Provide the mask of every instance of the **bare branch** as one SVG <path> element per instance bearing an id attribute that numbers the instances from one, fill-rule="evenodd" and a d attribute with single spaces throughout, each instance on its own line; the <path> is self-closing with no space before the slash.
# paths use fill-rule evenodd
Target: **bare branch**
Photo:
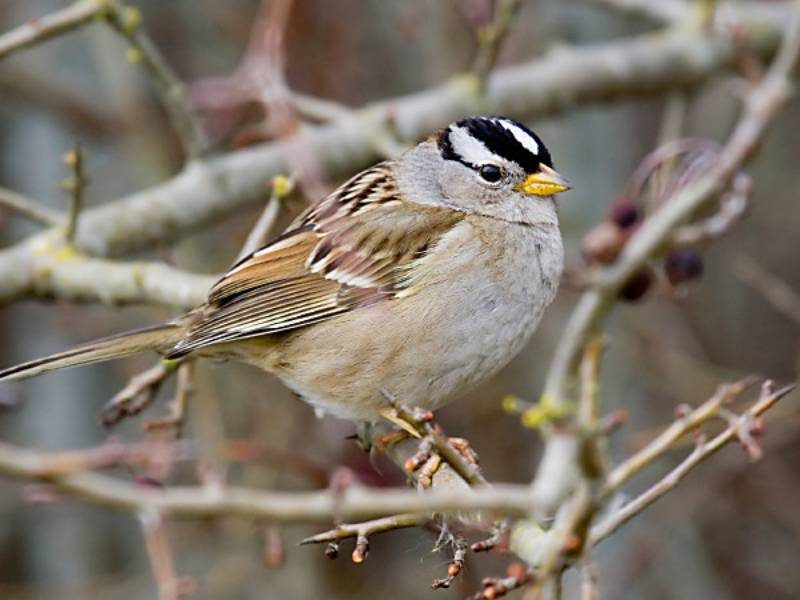
<path id="1" fill-rule="evenodd" d="M 400 139 L 419 139 L 447 122 L 478 110 L 489 110 L 522 119 L 560 112 L 587 104 L 622 97 L 652 95 L 668 88 L 696 85 L 733 65 L 737 45 L 729 39 L 687 29 L 676 29 L 657 36 L 644 36 L 581 48 L 559 49 L 529 63 L 494 70 L 487 80 L 486 97 L 482 100 L 458 80 L 414 94 L 377 103 L 322 126 L 303 128 L 303 142 L 332 176 L 347 174 L 374 161 L 378 157 L 371 143 L 372 132 L 383 126 L 389 113 Z M 287 158 L 291 153 L 291 140 L 285 140 L 194 163 L 170 181 L 97 209 L 84 211 L 75 244 L 94 255 L 116 254 L 174 238 L 179 234 L 212 222 L 262 198 L 264 187 L 271 177 L 287 170 Z M 779 41 L 780 26 L 789 12 L 783 10 L 773 19 L 759 21 L 759 27 L 746 27 L 747 43 L 763 57 L 773 52 Z M 0 282 L 7 274 L 0 270 Z M 5 264 L 0 255 L 0 268 Z"/>
<path id="2" fill-rule="evenodd" d="M 84 173 L 84 155 L 80 144 L 76 144 L 72 150 L 64 154 L 63 159 L 64 163 L 71 169 L 73 175 L 62 181 L 61 186 L 65 191 L 69 193 L 70 201 L 67 221 L 64 236 L 68 243 L 72 243 L 77 229 L 78 219 L 83 206 L 83 201 L 84 191 L 88 181 Z"/>
<path id="3" fill-rule="evenodd" d="M 494 17 L 491 23 L 479 29 L 477 33 L 478 43 L 478 51 L 472 67 L 472 72 L 478 80 L 480 89 L 484 90 L 486 78 L 496 63 L 503 42 L 509 31 L 522 4 L 522 0 L 499 0 L 496 4 Z"/>
<path id="4" fill-rule="evenodd" d="M 16 52 L 90 23 L 94 18 L 105 10 L 106 2 L 102 0 L 79 0 L 71 5 L 48 15 L 32 20 L 25 24 L 0 36 L 0 60 Z"/>
<path id="5" fill-rule="evenodd" d="M 52 227 L 58 227 L 62 225 L 65 219 L 61 213 L 40 206 L 34 201 L 16 192 L 4 188 L 0 188 L 0 206 L 15 212 L 33 221 Z"/>
<path id="6" fill-rule="evenodd" d="M 612 494 L 639 472 L 672 448 L 675 444 L 687 434 L 696 430 L 705 423 L 719 415 L 721 409 L 739 396 L 753 383 L 753 379 L 749 378 L 736 383 L 722 385 L 711 398 L 695 409 L 680 417 L 662 433 L 631 457 L 614 468 L 607 477 L 602 493 L 606 497 Z"/>
<path id="7" fill-rule="evenodd" d="M 198 158 L 209 151 L 209 143 L 202 126 L 190 105 L 185 86 L 168 65 L 150 38 L 141 27 L 141 15 L 137 8 L 126 6 L 119 0 L 104 0 L 105 14 L 106 20 L 114 30 L 130 44 L 128 59 L 132 62 L 141 64 L 152 83 L 175 131 L 181 141 L 186 152 L 190 158 Z"/>
<path id="8" fill-rule="evenodd" d="M 27 479 L 42 479 L 60 491 L 88 502 L 122 510 L 137 511 L 150 506 L 163 514 L 179 517 L 224 517 L 253 518 L 285 522 L 303 522 L 338 517 L 350 519 L 369 519 L 410 512 L 426 515 L 436 513 L 451 514 L 463 511 L 496 511 L 512 515 L 526 514 L 531 504 L 531 495 L 528 486 L 508 485 L 486 488 L 465 494 L 460 490 L 447 489 L 431 490 L 423 494 L 409 489 L 372 489 L 354 486 L 341 493 L 335 494 L 328 491 L 295 493 L 260 491 L 232 486 L 182 487 L 177 486 L 159 490 L 96 473 L 74 473 L 43 477 L 39 475 L 41 463 L 53 460 L 48 453 L 19 448 L 0 442 L 0 472 L 8 476 Z"/>
<path id="9" fill-rule="evenodd" d="M 778 401 L 795 388 L 794 384 L 774 391 L 770 382 L 765 382 L 760 397 L 757 402 L 735 420 L 722 432 L 706 442 L 700 441 L 690 455 L 666 476 L 652 487 L 614 513 L 608 516 L 592 528 L 590 541 L 593 546 L 613 533 L 620 527 L 678 485 L 692 469 L 713 455 L 728 443 L 737 439 L 740 434 L 740 429 L 747 426 L 752 420 L 767 411 Z"/>
<path id="10" fill-rule="evenodd" d="M 647 18 L 657 22 L 668 23 L 675 23 L 686 19 L 693 8 L 686 0 L 659 0 L 655 3 L 651 0 L 589 0 L 590 4 L 606 7 L 624 13 Z"/>
<path id="11" fill-rule="evenodd" d="M 800 11 L 795 11 L 791 27 L 786 34 L 786 40 L 764 80 L 754 88 L 746 100 L 743 114 L 725 146 L 720 152 L 717 163 L 707 174 L 666 202 L 634 235 L 624 249 L 617 262 L 597 273 L 594 284 L 580 299 L 568 323 L 555 352 L 546 380 L 545 393 L 549 400 L 556 404 L 565 403 L 568 380 L 588 336 L 612 308 L 618 291 L 670 237 L 675 230 L 700 208 L 711 202 L 724 192 L 732 178 L 754 154 L 768 127 L 790 95 L 790 77 L 800 49 Z"/>
<path id="12" fill-rule="evenodd" d="M 341 524 L 332 529 L 306 538 L 299 543 L 304 544 L 312 544 L 339 541 L 345 539 L 357 537 L 368 537 L 374 534 L 397 529 L 418 526 L 429 520 L 427 516 L 415 514 L 400 514 L 364 522 L 348 524 Z"/>
<path id="13" fill-rule="evenodd" d="M 293 180 L 284 176 L 276 176 L 271 183 L 271 195 L 259 218 L 249 234 L 238 256 L 237 261 L 253 253 L 265 244 L 273 229 L 279 215 L 281 201 L 293 192 L 294 184 Z"/>
<path id="14" fill-rule="evenodd" d="M 146 509 L 139 513 L 139 518 L 144 536 L 147 551 L 159 594 L 159 600 L 177 600 L 192 593 L 195 587 L 194 581 L 190 578 L 180 577 L 176 574 L 173 557 L 171 552 L 164 522 L 161 516 L 157 511 Z"/>
<path id="15" fill-rule="evenodd" d="M 780 278 L 766 270 L 754 260 L 746 256 L 739 256 L 734 263 L 734 272 L 742 281 L 764 297 L 771 305 L 788 318 L 800 326 L 800 294 Z"/>

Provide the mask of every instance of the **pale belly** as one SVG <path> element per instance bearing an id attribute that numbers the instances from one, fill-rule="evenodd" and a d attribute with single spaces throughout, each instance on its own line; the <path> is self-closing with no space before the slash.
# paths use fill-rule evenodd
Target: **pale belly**
<path id="1" fill-rule="evenodd" d="M 538 325 L 544 310 L 554 297 L 562 270 L 563 252 L 557 229 L 516 226 L 503 248 L 481 249 L 479 240 L 464 253 L 463 265 L 453 261 L 443 266 L 440 281 L 424 287 L 411 296 L 362 308 L 286 336 L 280 346 L 280 354 L 259 365 L 275 373 L 292 389 L 317 408 L 336 416 L 356 420 L 376 420 L 380 409 L 387 406 L 384 391 L 406 406 L 437 409 L 493 375 L 517 354 Z"/>

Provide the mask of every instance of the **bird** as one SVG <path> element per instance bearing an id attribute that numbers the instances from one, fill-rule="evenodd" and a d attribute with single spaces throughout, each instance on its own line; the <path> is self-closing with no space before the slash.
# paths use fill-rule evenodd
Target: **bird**
<path id="1" fill-rule="evenodd" d="M 236 263 L 213 285 L 204 304 L 167 322 L 89 342 L 69 350 L 0 371 L 0 381 L 22 379 L 56 369 L 116 359 L 144 351 L 156 351 L 166 359 L 201 357 L 243 362 L 272 373 L 317 410 L 340 418 L 369 423 L 380 419 L 388 393 L 407 407 L 433 411 L 461 396 L 499 371 L 523 348 L 556 295 L 565 259 L 555 197 L 571 186 L 554 168 L 550 153 L 540 138 L 524 124 L 503 116 L 476 116 L 455 121 L 398 156 L 363 170 L 301 213 L 278 237 Z"/>

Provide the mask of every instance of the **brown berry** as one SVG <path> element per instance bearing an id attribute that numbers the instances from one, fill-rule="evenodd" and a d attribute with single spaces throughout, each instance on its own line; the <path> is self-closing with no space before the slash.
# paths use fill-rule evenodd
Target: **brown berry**
<path id="1" fill-rule="evenodd" d="M 620 291 L 620 298 L 629 302 L 635 302 L 641 299 L 651 287 L 654 281 L 653 271 L 648 267 L 646 267 L 632 276 Z"/>
<path id="2" fill-rule="evenodd" d="M 642 218 L 641 210 L 633 199 L 623 196 L 616 199 L 611 205 L 609 209 L 609 220 L 617 225 L 620 229 L 625 230 L 629 229 L 636 225 Z"/>
<path id="3" fill-rule="evenodd" d="M 673 286 L 676 286 L 692 279 L 700 277 L 703 272 L 703 263 L 702 258 L 697 251 L 690 249 L 678 249 L 669 253 L 665 261 L 665 271 L 668 279 Z"/>
<path id="4" fill-rule="evenodd" d="M 616 259 L 624 245 L 625 241 L 625 236 L 621 229 L 614 223 L 608 221 L 604 221 L 596 226 L 584 236 L 582 244 L 582 251 L 584 258 L 588 264 L 607 264 L 612 262 Z"/>

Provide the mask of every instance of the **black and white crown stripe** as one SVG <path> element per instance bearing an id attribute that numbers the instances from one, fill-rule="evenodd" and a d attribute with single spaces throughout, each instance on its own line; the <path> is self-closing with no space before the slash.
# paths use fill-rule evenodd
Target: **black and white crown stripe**
<path id="1" fill-rule="evenodd" d="M 485 163 L 495 161 L 499 158 L 518 163 L 527 173 L 536 173 L 541 163 L 552 168 L 552 162 L 549 152 L 538 136 L 523 124 L 505 117 L 478 117 L 460 120 L 443 130 L 439 138 L 439 145 L 444 159 L 460 161 L 469 167 L 476 168 Z"/>

